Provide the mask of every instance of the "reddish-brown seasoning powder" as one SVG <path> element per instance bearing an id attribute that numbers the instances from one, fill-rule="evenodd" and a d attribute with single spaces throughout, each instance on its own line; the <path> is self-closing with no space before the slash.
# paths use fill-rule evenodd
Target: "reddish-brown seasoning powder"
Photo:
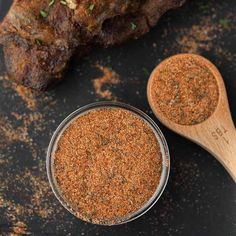
<path id="1" fill-rule="evenodd" d="M 97 95 L 102 98 L 109 99 L 115 99 L 115 97 L 110 89 L 107 88 L 113 85 L 117 85 L 121 82 L 120 80 L 120 76 L 114 71 L 110 68 L 99 65 L 96 65 L 96 66 L 103 74 L 102 76 L 93 80 L 93 84 L 95 91 L 96 95 Z"/>
<path id="2" fill-rule="evenodd" d="M 154 132 L 148 123 L 133 113 L 127 110 L 119 108 L 97 108 L 86 113 L 74 119 L 61 135 L 58 142 L 53 156 L 54 160 L 54 165 L 53 170 L 55 178 L 63 199 L 76 214 L 80 218 L 86 221 L 99 224 L 114 224 L 120 222 L 143 207 L 154 194 L 159 184 L 162 168 L 162 158 L 159 144 Z"/>
<path id="3" fill-rule="evenodd" d="M 204 63 L 196 57 L 189 54 L 183 54 L 181 55 L 175 56 L 168 59 L 162 63 L 156 73 L 154 72 L 150 86 L 149 93 L 149 101 L 153 109 L 159 111 L 168 119 L 178 124 L 185 125 L 193 125 L 201 123 L 210 117 L 216 109 L 219 98 L 219 90 L 217 82 L 214 76 Z"/>

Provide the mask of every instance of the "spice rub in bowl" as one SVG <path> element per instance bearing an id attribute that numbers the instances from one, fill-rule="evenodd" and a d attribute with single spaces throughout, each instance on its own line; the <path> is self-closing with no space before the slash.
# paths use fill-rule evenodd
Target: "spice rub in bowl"
<path id="1" fill-rule="evenodd" d="M 63 129 L 57 139 L 56 144 L 52 153 L 52 174 L 62 202 L 74 214 L 79 218 L 86 221 L 97 224 L 110 225 L 118 224 L 128 220 L 144 207 L 153 203 L 153 198 L 157 193 L 163 170 L 163 162 L 161 146 L 154 129 L 147 121 L 133 112 L 126 109 L 115 107 L 106 108 L 102 107 L 89 110 L 73 118 Z"/>

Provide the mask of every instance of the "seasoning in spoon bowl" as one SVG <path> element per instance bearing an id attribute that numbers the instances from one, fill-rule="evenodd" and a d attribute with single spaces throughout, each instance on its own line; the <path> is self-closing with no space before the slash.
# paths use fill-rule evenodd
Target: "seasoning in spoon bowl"
<path id="1" fill-rule="evenodd" d="M 179 125 L 195 125 L 203 122 L 209 118 L 214 112 L 217 106 L 219 98 L 219 91 L 217 81 L 211 70 L 206 65 L 203 60 L 199 56 L 191 54 L 180 54 L 164 60 L 153 72 L 148 83 L 148 97 L 149 103 L 153 110 L 158 116 L 162 115 L 167 119 Z"/>

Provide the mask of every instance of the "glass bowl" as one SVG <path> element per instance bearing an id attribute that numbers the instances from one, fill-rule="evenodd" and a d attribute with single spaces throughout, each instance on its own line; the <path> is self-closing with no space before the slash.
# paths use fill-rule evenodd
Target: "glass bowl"
<path id="1" fill-rule="evenodd" d="M 76 216 L 76 213 L 63 198 L 63 196 L 60 192 L 59 186 L 57 184 L 53 172 L 53 167 L 54 163 L 53 158 L 53 154 L 56 149 L 58 140 L 60 139 L 60 136 L 64 131 L 71 123 L 75 119 L 89 111 L 100 108 L 119 108 L 127 110 L 132 112 L 147 123 L 152 129 L 156 137 L 159 144 L 162 156 L 162 169 L 160 181 L 154 194 L 153 195 L 144 206 L 134 213 L 124 218 L 119 222 L 111 225 L 117 225 L 126 223 L 134 220 L 138 218 L 147 212 L 158 200 L 162 194 L 166 186 L 169 177 L 170 167 L 170 158 L 168 146 L 163 134 L 160 129 L 155 123 L 148 115 L 136 108 L 129 105 L 117 102 L 97 102 L 85 106 L 80 108 L 72 113 L 63 120 L 54 133 L 52 137 L 48 148 L 46 160 L 47 176 L 52 190 L 56 197 L 65 209 L 66 209 L 71 213 Z"/>

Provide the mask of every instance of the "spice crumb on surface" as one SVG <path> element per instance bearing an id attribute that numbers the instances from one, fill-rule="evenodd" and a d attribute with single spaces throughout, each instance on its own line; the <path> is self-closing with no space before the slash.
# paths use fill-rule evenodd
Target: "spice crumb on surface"
<path id="1" fill-rule="evenodd" d="M 37 102 L 36 95 L 38 92 L 32 90 L 25 87 L 21 85 L 19 85 L 9 80 L 9 78 L 7 75 L 4 75 L 0 76 L 0 81 L 3 81 L 4 83 L 4 87 L 6 88 L 10 88 L 15 91 L 18 96 L 23 100 L 26 105 L 28 109 L 33 110 L 35 110 L 37 107 Z"/>
<path id="2" fill-rule="evenodd" d="M 45 135 L 46 128 L 49 123 L 45 116 L 53 113 L 52 105 L 56 104 L 52 93 L 39 93 L 16 84 L 9 81 L 8 76 L 1 75 L 0 78 L 0 85 L 2 89 L 2 96 L 4 100 L 0 117 L 0 177 L 1 181 L 0 194 L 0 209 L 2 213 L 2 218 L 0 224 L 0 235 L 32 235 L 31 230 L 31 219 L 45 220 L 43 222 L 57 221 L 61 221 L 63 216 L 63 210 L 59 207 L 53 210 L 51 202 L 54 197 L 51 191 L 46 177 L 45 168 L 45 148 L 42 148 L 41 138 Z M 57 220 L 54 219 L 54 213 L 57 213 Z M 7 107 L 7 112 L 4 111 Z"/>
<path id="3" fill-rule="evenodd" d="M 0 77 L 0 81 L 4 82 L 3 83 L 3 87 L 12 91 L 24 102 L 25 107 L 31 111 L 38 111 L 39 107 L 42 103 L 47 103 L 47 105 L 54 105 L 56 102 L 50 94 L 49 92 L 42 92 L 34 90 L 31 89 L 15 83 L 11 81 L 7 75 L 3 75 L 1 76 Z"/>
<path id="4" fill-rule="evenodd" d="M 12 227 L 12 233 L 8 234 L 12 236 L 23 235 L 30 235 L 30 233 L 27 228 L 27 225 L 23 222 L 19 221 L 13 226 Z"/>
<path id="5" fill-rule="evenodd" d="M 177 39 L 179 45 L 181 49 L 181 51 L 192 53 L 198 53 L 200 49 L 203 49 L 207 51 L 211 50 L 213 46 L 213 41 L 216 37 L 217 39 L 216 33 L 217 29 L 219 32 L 219 29 L 217 28 L 217 24 L 212 24 L 211 20 L 213 20 L 209 17 L 206 17 L 202 18 L 199 24 L 195 24 L 191 26 L 191 28 Z M 184 32 L 185 28 L 181 30 Z"/>
<path id="6" fill-rule="evenodd" d="M 220 18 L 219 12 L 214 8 L 209 8 L 209 12 L 207 16 L 202 16 L 200 20 L 194 24 L 191 25 L 191 27 L 181 27 L 178 31 L 177 44 L 173 44 L 174 47 L 178 49 L 176 53 L 182 52 L 185 53 L 192 53 L 201 54 L 204 52 L 213 52 L 213 54 L 217 56 L 225 59 L 232 62 L 236 62 L 235 54 L 231 51 L 226 50 L 225 43 L 223 39 L 225 35 L 231 31 L 235 30 L 235 20 L 234 13 L 230 11 L 225 14 L 223 18 Z"/>
<path id="7" fill-rule="evenodd" d="M 201 123 L 210 117 L 216 109 L 219 98 L 219 88 L 216 79 L 212 73 L 203 62 L 194 56 L 186 54 L 182 54 L 167 59 L 158 67 L 159 69 L 155 71 L 152 77 L 152 81 L 150 82 L 149 97 L 150 102 L 154 110 L 157 109 L 157 113 L 160 112 L 168 119 L 180 125 L 193 125 Z"/>
<path id="8" fill-rule="evenodd" d="M 60 136 L 53 157 L 54 162 L 53 169 L 54 176 L 61 195 L 64 200 L 78 217 L 86 221 L 99 224 L 114 224 L 120 222 L 144 206 L 155 192 L 159 183 L 162 167 L 162 159 L 159 144 L 152 128 L 144 121 L 136 115 L 129 111 L 119 108 L 100 108 L 88 112 L 74 119 L 66 129 Z"/>
<path id="9" fill-rule="evenodd" d="M 99 65 L 96 65 L 96 66 L 103 74 L 102 76 L 93 80 L 93 85 L 95 92 L 99 97 L 104 98 L 110 100 L 110 99 L 114 99 L 115 97 L 112 92 L 108 87 L 111 87 L 112 85 L 116 85 L 120 83 L 120 78 L 118 74 L 110 68 Z"/>
<path id="10" fill-rule="evenodd" d="M 25 87 L 21 85 L 14 85 L 14 88 L 17 93 L 26 104 L 27 106 L 30 110 L 34 110 L 35 109 L 37 105 L 37 101 L 34 95 L 34 91 L 32 91 L 32 90 Z"/>

